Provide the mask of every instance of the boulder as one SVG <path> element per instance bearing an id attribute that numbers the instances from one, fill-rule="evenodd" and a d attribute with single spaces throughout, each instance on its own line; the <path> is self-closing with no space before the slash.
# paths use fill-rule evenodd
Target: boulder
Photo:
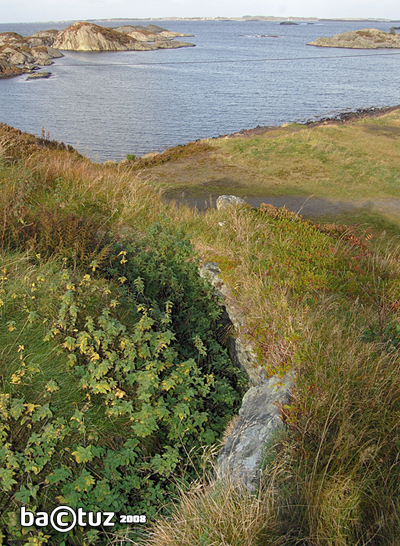
<path id="1" fill-rule="evenodd" d="M 247 204 L 244 200 L 239 197 L 232 195 L 222 195 L 218 197 L 216 202 L 216 206 L 218 210 L 230 207 L 233 207 Z"/>

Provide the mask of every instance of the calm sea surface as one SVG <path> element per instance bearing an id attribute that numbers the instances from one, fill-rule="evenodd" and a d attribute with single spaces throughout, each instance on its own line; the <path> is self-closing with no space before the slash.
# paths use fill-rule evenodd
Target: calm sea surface
<path id="1" fill-rule="evenodd" d="M 354 50 L 310 47 L 306 43 L 319 37 L 362 28 L 373 27 L 388 31 L 391 23 L 351 22 L 326 22 L 288 26 L 273 22 L 189 21 L 150 21 L 172 30 L 195 34 L 193 38 L 182 39 L 197 44 L 195 48 L 146 52 L 118 52 L 88 53 L 68 52 L 51 67 L 52 76 L 49 80 L 26 81 L 26 76 L 0 81 L 0 121 L 40 136 L 42 126 L 50 137 L 72 145 L 82 153 L 94 160 L 122 159 L 127 153 L 139 155 L 202 138 L 218 136 L 261 125 L 279 125 L 285 122 L 300 121 L 360 108 L 400 105 L 400 50 Z M 12 30 L 26 36 L 46 28 L 64 28 L 68 24 L 39 23 L 35 24 L 0 24 L 0 32 Z M 123 24 L 148 24 L 140 21 L 107 22 L 108 27 Z"/>

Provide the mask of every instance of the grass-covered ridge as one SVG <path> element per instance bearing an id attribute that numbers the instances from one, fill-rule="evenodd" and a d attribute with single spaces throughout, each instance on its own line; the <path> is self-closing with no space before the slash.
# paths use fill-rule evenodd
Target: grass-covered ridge
<path id="1" fill-rule="evenodd" d="M 399 252 L 396 239 L 371 227 L 315 223 L 271 206 L 200 213 L 162 202 L 156 178 L 186 169 L 187 180 L 195 183 L 200 168 L 241 168 L 243 184 L 251 184 L 256 170 L 265 168 L 265 153 L 276 145 L 270 165 L 298 160 L 305 166 L 316 161 L 314 151 L 328 127 L 279 129 L 277 136 L 210 141 L 187 152 L 171 153 L 172 162 L 154 160 L 140 171 L 136 167 L 93 164 L 75 153 L 1 126 L 1 263 L 2 442 L 2 508 L 1 533 L 21 544 L 58 543 L 48 528 L 19 535 L 15 516 L 21 503 L 39 510 L 58 502 L 100 510 L 147 511 L 151 525 L 166 499 L 176 496 L 176 478 L 184 489 L 200 466 L 200 447 L 215 442 L 232 412 L 238 408 L 241 383 L 220 345 L 224 332 L 218 332 L 218 310 L 209 288 L 197 275 L 197 259 L 217 262 L 237 304 L 246 318 L 247 336 L 254 343 L 259 361 L 272 374 L 291 370 L 296 380 L 292 400 L 281 412 L 287 425 L 266 456 L 265 486 L 257 498 L 224 484 L 199 485 L 183 498 L 181 507 L 140 544 L 325 545 L 394 544 L 400 533 L 399 466 L 400 431 L 399 318 L 400 301 Z M 332 128 L 343 135 L 342 151 L 333 162 L 325 149 L 333 190 L 355 149 L 360 156 L 363 143 L 357 143 L 367 121 L 382 128 L 396 125 L 396 112 L 383 117 Z M 382 130 L 370 132 L 369 151 L 382 147 L 382 138 L 394 140 L 387 156 L 380 154 L 386 169 L 376 168 L 368 186 L 358 175 L 366 164 L 354 162 L 354 183 L 381 199 L 389 163 L 395 166 L 397 139 L 382 135 Z M 77 529 L 65 544 L 118 544 L 115 531 Z M 296 183 L 288 172 L 281 179 L 288 189 Z M 135 528 L 124 527 L 126 539 L 135 540 Z M 315 146 L 305 147 L 305 133 Z M 311 175 L 303 180 L 305 196 Z M 349 174 L 343 187 L 349 188 L 352 180 Z"/>

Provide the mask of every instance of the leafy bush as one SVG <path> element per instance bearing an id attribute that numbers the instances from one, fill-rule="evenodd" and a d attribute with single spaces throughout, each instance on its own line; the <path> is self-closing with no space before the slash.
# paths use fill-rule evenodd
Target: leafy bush
<path id="1" fill-rule="evenodd" d="M 8 336 L 7 351 L 15 357 L 1 371 L 4 386 L 0 408 L 2 416 L 0 457 L 1 461 L 1 528 L 8 538 L 23 539 L 18 523 L 19 506 L 24 505 L 32 511 L 50 511 L 59 504 L 94 512 L 105 511 L 146 515 L 150 518 L 172 499 L 178 482 L 182 485 L 196 474 L 202 447 L 215 442 L 240 402 L 243 384 L 241 376 L 216 340 L 217 321 L 221 312 L 210 287 L 198 275 L 197 264 L 189 241 L 157 225 L 135 243 L 115 243 L 104 265 L 92 261 L 89 270 L 68 269 L 67 265 L 47 279 L 38 275 L 38 265 L 30 266 L 41 281 L 39 290 L 29 278 L 24 294 L 16 295 L 8 272 L 3 274 L 3 309 L 1 330 Z M 94 528 L 84 534 L 77 528 L 67 535 L 70 544 L 103 543 L 107 529 Z M 64 538 L 32 528 L 25 537 L 61 545 Z M 40 349 L 30 350 L 32 336 L 42 341 L 42 351 L 58 355 L 54 366 L 49 365 L 49 357 L 39 358 Z M 36 332 L 24 332 L 26 312 Z M 48 307 L 42 305 L 50 296 L 57 301 Z"/>

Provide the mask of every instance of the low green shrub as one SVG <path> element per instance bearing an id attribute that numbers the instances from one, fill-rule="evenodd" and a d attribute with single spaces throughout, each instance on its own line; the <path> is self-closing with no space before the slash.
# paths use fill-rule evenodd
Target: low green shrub
<path id="1" fill-rule="evenodd" d="M 30 262 L 32 271 L 23 294 L 13 296 L 13 284 L 5 266 L 3 277 L 3 310 L 0 328 L 6 342 L 4 350 L 13 357 L 2 368 L 0 472 L 1 496 L 1 528 L 6 539 L 30 540 L 53 544 L 105 544 L 112 539 L 106 528 L 94 528 L 84 533 L 79 527 L 62 537 L 47 528 L 42 532 L 36 528 L 20 529 L 18 523 L 19 508 L 23 505 L 29 510 L 49 512 L 59 504 L 94 512 L 107 511 L 131 514 L 145 514 L 150 519 L 172 499 L 177 490 L 196 476 L 202 448 L 217 441 L 230 417 L 238 409 L 244 385 L 241 373 L 232 365 L 225 351 L 216 340 L 216 326 L 221 310 L 209 286 L 198 274 L 198 266 L 189 240 L 156 224 L 134 243 L 116 242 L 104 263 L 92 261 L 89 268 L 69 268 L 65 257 L 61 271 L 39 282 L 38 261 Z M 33 328 L 41 346 L 30 351 Z M 113 527 L 114 536 L 127 531 L 125 525 Z M 45 351 L 58 355 L 53 368 Z M 53 304 L 45 309 L 40 303 L 52 297 Z M 24 327 L 25 315 L 32 323 L 30 332 Z"/>

